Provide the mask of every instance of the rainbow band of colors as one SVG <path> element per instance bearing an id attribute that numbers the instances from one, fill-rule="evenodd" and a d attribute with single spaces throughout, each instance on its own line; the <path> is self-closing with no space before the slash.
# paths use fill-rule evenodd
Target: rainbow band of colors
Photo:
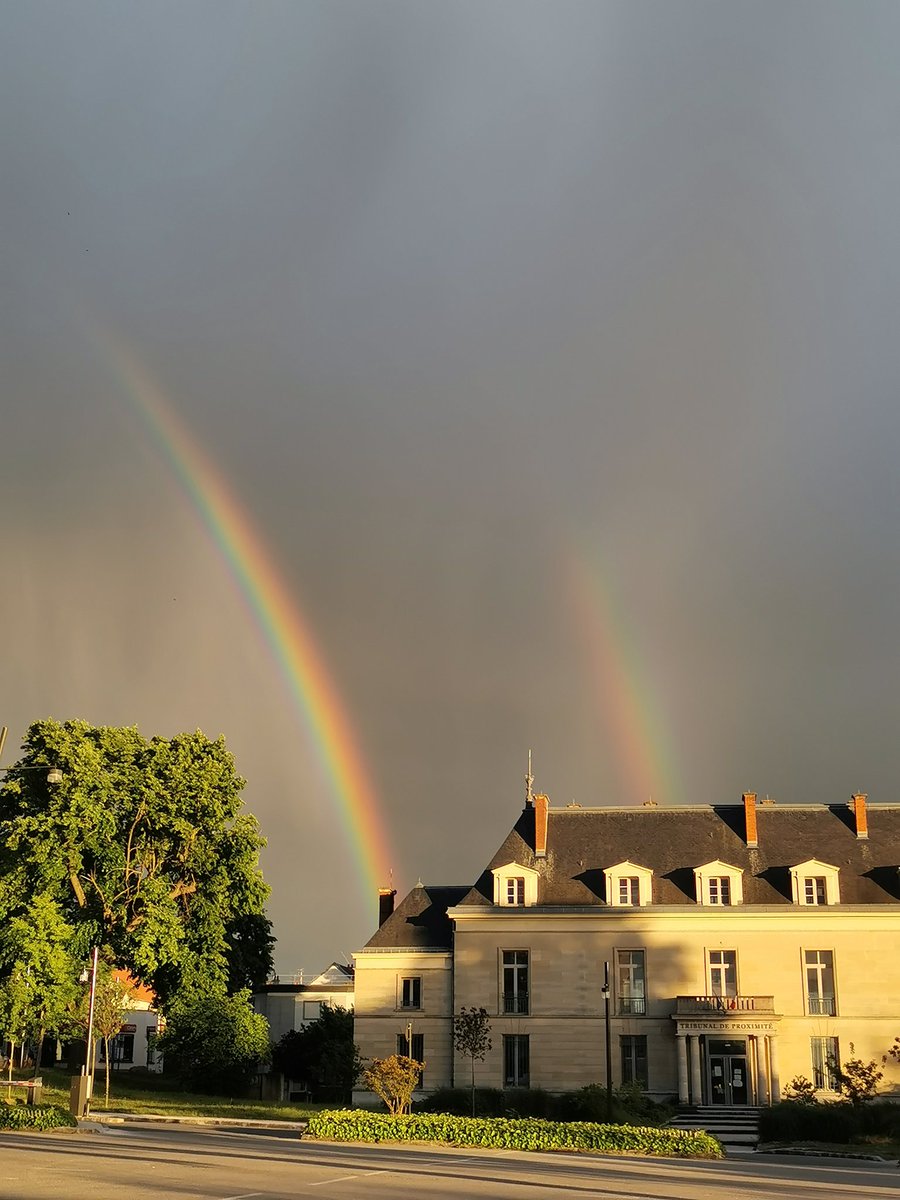
<path id="1" fill-rule="evenodd" d="M 118 379 L 142 423 L 151 434 L 229 570 L 279 668 L 334 796 L 342 825 L 358 867 L 362 894 L 371 903 L 378 887 L 389 881 L 391 857 L 378 804 L 348 719 L 308 625 L 279 574 L 263 540 L 220 473 L 189 432 L 162 391 L 136 357 L 120 340 L 104 335 L 99 338 Z"/>

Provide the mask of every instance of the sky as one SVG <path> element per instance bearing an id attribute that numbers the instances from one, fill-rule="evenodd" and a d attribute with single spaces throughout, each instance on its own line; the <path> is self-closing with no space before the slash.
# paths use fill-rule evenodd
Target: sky
<path id="1" fill-rule="evenodd" d="M 900 583 L 897 198 L 900 193 L 900 9 L 893 3 L 515 0 L 384 0 L 4 3 L 0 64 L 0 279 L 3 722 L 10 763 L 31 720 L 48 717 L 226 737 L 269 845 L 263 854 L 280 971 L 314 973 L 360 948 L 376 928 L 376 887 L 471 883 L 519 815 L 530 749 L 536 786 L 556 805 L 731 803 L 748 789 L 781 802 L 897 801 Z"/>

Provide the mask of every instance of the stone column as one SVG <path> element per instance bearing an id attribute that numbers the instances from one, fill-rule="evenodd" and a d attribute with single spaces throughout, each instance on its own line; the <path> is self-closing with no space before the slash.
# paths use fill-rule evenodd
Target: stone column
<path id="1" fill-rule="evenodd" d="M 767 1055 L 766 1038 L 757 1034 L 754 1039 L 755 1045 L 757 1080 L 757 1096 L 756 1101 L 757 1105 L 764 1106 L 769 1104 L 768 1084 L 766 1060 Z"/>
<path id="2" fill-rule="evenodd" d="M 777 1048 L 777 1035 L 773 1033 L 766 1039 L 768 1043 L 771 1078 L 771 1103 L 776 1105 L 780 1100 L 780 1084 L 778 1067 Z"/>
<path id="3" fill-rule="evenodd" d="M 700 1037 L 696 1036 L 689 1039 L 689 1043 L 693 1043 L 691 1055 L 692 1103 L 698 1105 L 703 1104 L 703 1097 L 701 1067 Z"/>
<path id="4" fill-rule="evenodd" d="M 689 1103 L 688 1076 L 687 1037 L 683 1034 L 676 1034 L 677 1048 L 678 1099 L 680 1104 L 685 1105 Z"/>

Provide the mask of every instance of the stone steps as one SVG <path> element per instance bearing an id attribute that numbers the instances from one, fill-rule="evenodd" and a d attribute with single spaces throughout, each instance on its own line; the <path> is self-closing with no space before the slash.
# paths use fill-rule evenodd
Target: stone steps
<path id="1" fill-rule="evenodd" d="M 753 1152 L 758 1142 L 759 1109 L 755 1107 L 698 1106 L 691 1109 L 685 1109 L 669 1121 L 670 1125 L 678 1128 L 694 1130 L 700 1129 L 706 1131 L 719 1140 L 728 1154 Z"/>

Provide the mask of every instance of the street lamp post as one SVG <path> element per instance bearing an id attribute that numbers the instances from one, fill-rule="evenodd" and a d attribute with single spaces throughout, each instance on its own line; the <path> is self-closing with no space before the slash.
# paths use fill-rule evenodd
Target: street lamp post
<path id="1" fill-rule="evenodd" d="M 607 1122 L 612 1120 L 612 1073 L 611 1048 L 610 1007 L 610 982 L 609 961 L 604 961 L 604 983 L 602 987 L 604 1001 L 605 1053 L 606 1065 L 606 1110 Z"/>
<path id="2" fill-rule="evenodd" d="M 89 1114 L 93 1090 L 94 1076 L 94 1047 L 93 1030 L 96 988 L 98 957 L 99 948 L 95 946 L 93 950 L 90 983 L 89 1008 L 86 1053 L 86 1060 L 82 1071 L 88 1078 L 85 1101 L 85 1117 Z"/>

